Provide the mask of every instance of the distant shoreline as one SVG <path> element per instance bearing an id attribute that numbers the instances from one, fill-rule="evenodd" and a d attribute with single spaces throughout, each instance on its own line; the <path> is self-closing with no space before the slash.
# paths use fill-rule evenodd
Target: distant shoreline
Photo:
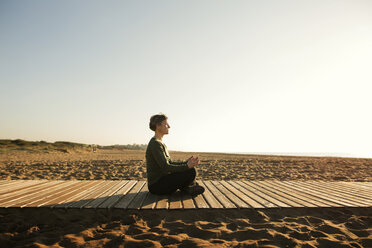
<path id="1" fill-rule="evenodd" d="M 224 152 L 206 151 L 202 151 L 202 153 L 211 153 L 226 154 L 247 155 L 257 155 L 278 156 L 283 156 L 304 157 L 334 157 L 355 158 L 363 158 L 372 159 L 372 154 L 370 155 L 355 154 L 337 153 L 314 153 L 310 152 L 306 153 L 294 152 Z M 180 151 L 178 152 L 197 153 L 201 153 L 201 151 Z"/>
<path id="2" fill-rule="evenodd" d="M 358 155 L 339 153 L 307 153 L 283 152 L 277 152 L 279 153 L 274 152 L 270 153 L 271 152 L 265 153 L 267 152 L 263 152 L 259 153 L 234 153 L 232 154 L 237 154 L 254 155 L 252 154 L 259 155 L 269 155 L 288 156 L 295 156 L 304 157 L 302 156 L 311 157 L 338 157 L 357 158 L 372 158 L 372 155 Z"/>

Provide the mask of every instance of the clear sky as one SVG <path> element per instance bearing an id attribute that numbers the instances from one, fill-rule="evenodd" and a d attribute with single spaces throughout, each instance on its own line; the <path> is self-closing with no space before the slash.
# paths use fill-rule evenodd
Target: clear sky
<path id="1" fill-rule="evenodd" d="M 372 1 L 344 1 L 340 0 L 294 1 L 171 1 L 8 1 L 0 0 L 0 138 L 55 141 L 62 140 L 92 144 L 147 144 L 153 134 L 148 125 L 150 116 L 161 112 L 169 116 L 170 132 L 163 140 L 170 150 L 227 152 L 342 153 L 372 157 Z"/>

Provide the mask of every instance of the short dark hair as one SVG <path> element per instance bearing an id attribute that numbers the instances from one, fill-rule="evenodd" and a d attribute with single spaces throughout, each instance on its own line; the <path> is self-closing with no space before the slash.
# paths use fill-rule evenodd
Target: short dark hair
<path id="1" fill-rule="evenodd" d="M 149 126 L 152 131 L 155 131 L 156 130 L 156 126 L 161 124 L 162 122 L 163 121 L 168 119 L 168 118 L 165 114 L 159 113 L 161 114 L 158 114 L 151 116 Z"/>

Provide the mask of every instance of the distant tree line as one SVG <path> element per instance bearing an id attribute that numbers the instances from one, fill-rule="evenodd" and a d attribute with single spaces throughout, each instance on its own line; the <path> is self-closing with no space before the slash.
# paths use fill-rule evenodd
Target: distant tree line
<path id="1" fill-rule="evenodd" d="M 86 144 L 64 141 L 58 141 L 51 143 L 42 140 L 40 141 L 28 141 L 20 139 L 13 140 L 7 139 L 0 139 L 0 150 L 38 150 L 42 149 L 45 150 L 50 149 L 54 150 L 54 149 L 58 150 L 63 149 L 68 150 L 93 148 L 94 149 L 98 148 L 101 149 L 122 149 L 141 150 L 145 150 L 148 146 L 145 144 L 134 144 L 120 145 L 118 144 L 114 145 L 104 146 L 93 144 Z"/>
<path id="2" fill-rule="evenodd" d="M 139 150 L 144 150 L 148 147 L 147 146 L 146 144 L 133 144 L 121 145 L 115 144 L 117 145 L 103 146 L 97 146 L 97 148 L 102 149 L 122 149 Z"/>

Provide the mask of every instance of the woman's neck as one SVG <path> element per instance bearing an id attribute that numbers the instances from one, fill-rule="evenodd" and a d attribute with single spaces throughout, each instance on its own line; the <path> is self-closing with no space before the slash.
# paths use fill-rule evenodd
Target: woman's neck
<path id="1" fill-rule="evenodd" d="M 155 136 L 154 137 L 159 140 L 162 141 L 162 139 L 164 135 L 159 133 L 155 133 Z"/>

